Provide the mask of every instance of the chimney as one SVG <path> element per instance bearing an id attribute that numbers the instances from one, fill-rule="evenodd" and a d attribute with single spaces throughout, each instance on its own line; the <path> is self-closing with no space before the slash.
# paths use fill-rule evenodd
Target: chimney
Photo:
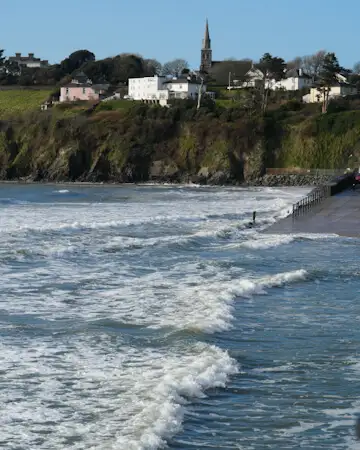
<path id="1" fill-rule="evenodd" d="M 28 56 L 31 60 L 32 59 L 34 58 L 34 53 L 29 53 Z"/>
<path id="2" fill-rule="evenodd" d="M 15 53 L 16 58 L 20 58 L 21 57 L 21 53 Z"/>

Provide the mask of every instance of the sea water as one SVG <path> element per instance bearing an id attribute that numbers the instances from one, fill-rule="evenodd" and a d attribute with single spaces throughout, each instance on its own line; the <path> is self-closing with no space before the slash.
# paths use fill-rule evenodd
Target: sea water
<path id="1" fill-rule="evenodd" d="M 354 418 L 360 411 L 360 261 L 358 240 L 330 235 L 269 235 L 261 232 L 273 222 L 289 213 L 293 204 L 309 191 L 304 188 L 256 188 L 248 189 L 192 186 L 97 186 L 1 185 L 0 196 L 0 449 L 118 449 L 122 450 L 189 449 L 355 449 Z M 257 211 L 256 226 L 249 228 L 253 211 Z"/>

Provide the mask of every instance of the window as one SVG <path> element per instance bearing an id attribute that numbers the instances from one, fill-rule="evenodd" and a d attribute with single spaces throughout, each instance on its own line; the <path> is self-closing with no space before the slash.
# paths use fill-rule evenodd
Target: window
<path id="1" fill-rule="evenodd" d="M 86 93 L 86 88 L 84 86 L 83 91 L 84 96 Z"/>
<path id="2" fill-rule="evenodd" d="M 66 88 L 66 94 L 69 94 L 69 88 Z"/>

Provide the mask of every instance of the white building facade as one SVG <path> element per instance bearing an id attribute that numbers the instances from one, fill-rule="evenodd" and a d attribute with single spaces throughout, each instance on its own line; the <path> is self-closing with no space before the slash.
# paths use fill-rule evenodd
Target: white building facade
<path id="1" fill-rule="evenodd" d="M 138 101 L 155 102 L 162 104 L 166 104 L 168 100 L 173 99 L 189 99 L 187 98 L 197 99 L 200 91 L 205 94 L 206 90 L 206 85 L 202 85 L 197 81 L 190 78 L 177 78 L 169 79 L 165 77 L 155 76 L 154 77 L 132 78 L 128 80 L 128 95 L 130 99 Z"/>
<path id="2" fill-rule="evenodd" d="M 291 69 L 286 72 L 284 78 L 278 81 L 274 79 L 267 79 L 265 82 L 265 88 L 272 90 L 276 90 L 280 89 L 288 91 L 296 91 L 305 88 L 311 88 L 313 84 L 312 78 L 306 74 L 300 69 Z M 245 74 L 245 81 L 241 81 L 233 80 L 233 86 L 229 85 L 228 89 L 245 88 L 252 88 L 260 86 L 264 83 L 264 75 L 262 71 L 257 68 L 253 67 Z"/>
<path id="3" fill-rule="evenodd" d="M 300 90 L 304 88 L 311 88 L 313 84 L 313 81 L 311 77 L 303 72 L 302 69 L 292 69 L 286 72 L 285 78 L 275 83 L 273 89 L 282 89 L 288 91 L 295 91 Z"/>
<path id="4" fill-rule="evenodd" d="M 133 78 L 128 79 L 128 95 L 131 99 L 139 101 L 140 100 L 159 100 L 159 91 L 164 89 L 164 84 L 166 81 L 166 77 L 154 76 L 155 77 Z"/>
<path id="5" fill-rule="evenodd" d="M 356 86 L 346 83 L 339 82 L 330 87 L 329 94 L 329 99 L 333 99 L 341 97 L 344 97 L 352 95 L 356 95 L 358 92 Z M 324 93 L 314 86 L 307 95 L 303 96 L 303 103 L 321 103 L 324 99 Z"/>

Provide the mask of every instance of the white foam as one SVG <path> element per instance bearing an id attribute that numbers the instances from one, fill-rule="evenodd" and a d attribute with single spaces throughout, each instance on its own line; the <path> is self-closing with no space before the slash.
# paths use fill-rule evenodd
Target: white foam
<path id="1" fill-rule="evenodd" d="M 29 323 L 41 328 L 41 338 L 28 337 L 22 332 L 0 342 L 0 366 L 5 372 L 0 398 L 3 407 L 0 422 L 0 440 L 12 439 L 21 448 L 116 448 L 129 450 L 156 449 L 164 445 L 164 440 L 180 430 L 187 401 L 205 395 L 208 388 L 225 384 L 228 376 L 237 370 L 235 362 L 220 349 L 204 344 L 193 344 L 180 337 L 191 331 L 211 333 L 232 327 L 234 303 L 258 294 L 265 295 L 268 289 L 305 279 L 307 275 L 303 270 L 259 276 L 253 276 L 228 260 L 200 256 L 195 247 L 199 243 L 222 251 L 227 240 L 254 236 L 254 231 L 245 230 L 253 209 L 262 210 L 261 226 L 272 221 L 281 208 L 293 202 L 294 196 L 273 191 L 226 189 L 180 188 L 175 201 L 170 192 L 149 201 L 142 193 L 132 199 L 115 203 L 63 203 L 62 196 L 52 196 L 55 204 L 10 205 L 1 216 L 0 230 L 1 275 L 4 317 L 15 315 L 14 322 Z M 190 241 L 193 246 L 172 248 L 169 252 L 153 247 Z M 144 327 L 135 340 L 127 330 L 130 326 Z M 161 336 L 154 349 L 145 336 Z M 68 333 L 57 332 L 59 325 L 71 323 Z M 100 331 L 108 328 L 120 331 L 106 334 Z M 140 247 L 140 251 L 132 253 L 132 247 Z M 15 271 L 12 265 L 17 256 Z M 119 250 L 120 255 L 110 253 Z"/>
<path id="2" fill-rule="evenodd" d="M 323 425 L 323 423 L 319 422 L 300 422 L 299 425 L 290 428 L 284 432 L 285 437 L 286 436 L 290 436 L 296 434 L 303 433 L 309 430 L 319 427 Z"/>
<path id="3" fill-rule="evenodd" d="M 263 234 L 253 231 L 248 234 L 248 239 L 243 242 L 230 244 L 229 247 L 236 248 L 247 248 L 253 250 L 262 250 L 290 244 L 291 243 L 298 240 L 317 240 L 338 239 L 338 235 L 334 234 L 313 234 L 309 233 L 295 234 Z"/>
<path id="4" fill-rule="evenodd" d="M 187 402 L 195 397 L 204 397 L 207 388 L 224 386 L 229 376 L 237 371 L 236 363 L 226 353 L 215 347 L 204 344 L 188 345 L 188 348 L 166 353 L 145 348 L 141 350 L 122 345 L 117 353 L 110 337 L 103 336 L 95 343 L 90 344 L 79 335 L 78 340 L 58 342 L 39 341 L 33 346 L 28 344 L 15 352 L 10 345 L 2 343 L 0 347 L 2 370 L 6 370 L 0 393 L 2 407 L 0 435 L 2 441 L 16 440 L 17 446 L 24 448 L 70 448 L 68 439 L 77 438 L 81 443 L 78 448 L 116 448 L 134 450 L 155 450 L 165 445 L 165 439 L 171 437 L 180 429 Z M 109 347 L 113 351 L 108 354 Z"/>

